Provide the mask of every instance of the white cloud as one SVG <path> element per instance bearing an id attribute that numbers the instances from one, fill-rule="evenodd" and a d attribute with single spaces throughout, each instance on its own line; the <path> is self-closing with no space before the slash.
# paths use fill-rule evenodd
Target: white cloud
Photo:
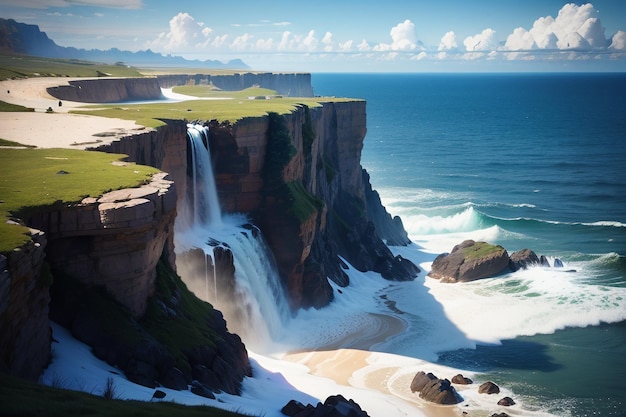
<path id="1" fill-rule="evenodd" d="M 171 52 L 177 52 L 190 51 L 207 46 L 211 42 L 210 35 L 213 31 L 209 28 L 204 26 L 203 22 L 197 22 L 192 16 L 187 13 L 179 13 L 171 19 L 169 23 L 169 31 L 161 33 L 156 40 L 150 43 L 150 47 L 158 51 Z"/>
<path id="2" fill-rule="evenodd" d="M 303 49 L 307 51 L 311 52 L 316 50 L 318 44 L 318 40 L 315 36 L 315 32 L 314 30 L 310 30 L 306 37 L 301 41 L 297 47 L 297 49 Z"/>
<path id="3" fill-rule="evenodd" d="M 330 52 L 333 50 L 333 46 L 332 33 L 328 32 L 327 31 L 321 41 L 324 46 L 323 48 L 325 52 Z"/>
<path id="4" fill-rule="evenodd" d="M 537 45 L 534 38 L 531 33 L 527 31 L 521 27 L 519 27 L 514 30 L 512 34 L 508 36 L 504 48 L 505 50 L 520 51 L 536 49 Z"/>
<path id="5" fill-rule="evenodd" d="M 348 40 L 348 41 L 341 43 L 338 44 L 339 50 L 342 52 L 349 52 L 352 50 L 353 42 L 352 40 Z"/>
<path id="6" fill-rule="evenodd" d="M 372 50 L 372 48 L 369 44 L 364 38 L 357 46 L 357 48 L 359 51 L 364 52 Z"/>
<path id="7" fill-rule="evenodd" d="M 458 48 L 458 45 L 456 40 L 456 36 L 454 31 L 447 31 L 441 39 L 438 48 L 439 51 L 447 51 L 452 50 Z"/>
<path id="8" fill-rule="evenodd" d="M 620 30 L 612 37 L 612 41 L 610 46 L 609 47 L 610 49 L 619 50 L 626 50 L 626 32 Z"/>
<path id="9" fill-rule="evenodd" d="M 385 52 L 386 51 L 410 51 L 416 49 L 417 45 L 414 24 L 408 19 L 403 22 L 393 27 L 390 32 L 392 40 L 391 44 L 381 43 L 373 47 L 373 50 Z"/>
<path id="10" fill-rule="evenodd" d="M 495 32 L 492 28 L 487 28 L 480 33 L 473 36 L 467 37 L 463 42 L 465 47 L 468 52 L 487 51 L 495 50 L 498 46 L 498 42 L 495 36 Z"/>
<path id="11" fill-rule="evenodd" d="M 14 6 L 23 8 L 46 9 L 55 7 L 85 6 L 106 8 L 125 9 L 140 9 L 143 7 L 142 0 L 49 0 L 45 1 L 39 0 L 3 0 L 3 6 Z"/>

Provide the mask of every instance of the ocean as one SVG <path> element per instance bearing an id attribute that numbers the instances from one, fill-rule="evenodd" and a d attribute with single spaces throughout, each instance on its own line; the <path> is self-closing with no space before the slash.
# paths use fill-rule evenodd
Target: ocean
<path id="1" fill-rule="evenodd" d="M 405 285 L 390 286 L 387 295 L 404 313 L 410 327 L 401 335 L 376 346 L 378 350 L 428 360 L 460 370 L 474 372 L 511 390 L 527 408 L 561 416 L 623 416 L 626 408 L 626 74 L 322 74 L 312 76 L 314 94 L 367 99 L 367 132 L 361 161 L 389 212 L 401 217 L 414 245 L 397 251 L 415 259 L 426 272 L 435 256 L 468 238 L 503 245 L 509 253 L 525 248 L 564 262 L 564 268 L 533 268 L 499 277 L 462 284 L 444 284 L 424 276 L 411 285 L 425 289 L 427 296 L 413 297 Z M 420 305 L 446 317 L 444 333 L 431 332 Z M 425 351 L 437 353 L 429 358 Z"/>

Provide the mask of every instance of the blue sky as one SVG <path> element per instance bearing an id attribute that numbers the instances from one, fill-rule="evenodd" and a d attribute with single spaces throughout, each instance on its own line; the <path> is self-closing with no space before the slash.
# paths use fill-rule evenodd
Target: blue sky
<path id="1" fill-rule="evenodd" d="M 84 0 L 1 0 L 0 16 L 31 24 L 36 24 L 60 45 L 91 49 L 117 48 L 134 51 L 146 49 L 193 59 L 218 59 L 222 61 L 239 58 L 254 69 L 267 70 L 319 72 L 328 71 L 380 71 L 413 72 L 428 71 L 626 71 L 626 0 L 596 0 L 591 3 L 548 0 L 408 0 L 396 1 L 346 0 L 286 1 L 282 0 L 244 1 Z"/>

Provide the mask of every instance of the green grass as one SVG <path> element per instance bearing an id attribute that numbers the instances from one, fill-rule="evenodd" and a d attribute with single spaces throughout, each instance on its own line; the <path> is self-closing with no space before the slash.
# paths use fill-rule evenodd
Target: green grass
<path id="1" fill-rule="evenodd" d="M 503 246 L 490 244 L 485 242 L 476 242 L 475 244 L 469 247 L 462 249 L 462 253 L 466 259 L 475 259 L 479 258 L 504 250 Z"/>
<path id="2" fill-rule="evenodd" d="M 113 165 L 112 161 L 119 161 L 124 155 L 63 149 L 0 149 L 0 252 L 7 252 L 23 244 L 28 238 L 25 227 L 6 224 L 6 220 L 12 215 L 20 217 L 32 210 L 36 210 L 56 204 L 78 202 L 87 196 L 97 197 L 111 190 L 137 186 L 148 181 L 153 174 L 159 171 L 155 168 L 133 164 Z"/>
<path id="3" fill-rule="evenodd" d="M 34 108 L 30 108 L 5 102 L 4 101 L 0 101 L 0 112 L 34 112 Z"/>
<path id="4" fill-rule="evenodd" d="M 137 69 L 128 67 L 121 65 L 109 65 L 86 61 L 67 59 L 58 59 L 16 55 L 0 55 L 0 80 L 45 76 L 68 77 L 96 77 L 105 74 L 116 77 L 139 77 L 143 76 Z"/>
<path id="5" fill-rule="evenodd" d="M 0 372 L 0 415 L 4 416 L 27 417 L 61 417 L 84 416 L 98 417 L 121 416 L 150 417 L 235 417 L 243 415 L 205 406 L 186 406 L 167 401 L 151 402 L 120 400 L 107 400 L 100 396 L 74 391 L 40 385 L 5 374 Z"/>
<path id="6" fill-rule="evenodd" d="M 35 146 L 31 145 L 26 145 L 16 142 L 0 138 L 0 147 L 20 147 L 35 148 Z"/>
<path id="7" fill-rule="evenodd" d="M 162 120 L 170 119 L 187 120 L 216 120 L 222 122 L 229 121 L 233 124 L 246 117 L 261 117 L 266 116 L 271 112 L 282 114 L 288 114 L 292 112 L 301 104 L 305 104 L 311 107 L 318 107 L 322 105 L 320 99 L 306 98 L 281 98 L 266 100 L 252 100 L 247 99 L 217 100 L 193 100 L 175 103 L 160 103 L 127 105 L 123 106 L 117 105 L 105 106 L 101 105 L 84 107 L 79 110 L 74 110 L 70 113 L 88 114 L 105 117 L 118 118 L 135 121 L 139 124 L 149 127 L 158 127 L 166 124 Z"/>
<path id="8" fill-rule="evenodd" d="M 237 91 L 225 91 L 217 89 L 215 87 L 208 85 L 199 85 L 195 86 L 179 86 L 173 87 L 172 91 L 176 93 L 202 98 L 222 98 L 247 99 L 250 97 L 257 97 L 274 96 L 277 94 L 275 90 L 257 87 L 252 87 Z"/>

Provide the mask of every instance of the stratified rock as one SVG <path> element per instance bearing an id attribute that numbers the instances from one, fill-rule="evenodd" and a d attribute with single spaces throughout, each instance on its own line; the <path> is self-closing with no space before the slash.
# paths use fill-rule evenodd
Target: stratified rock
<path id="1" fill-rule="evenodd" d="M 490 381 L 487 381 L 479 386 L 478 391 L 479 393 L 484 394 L 496 394 L 500 392 L 500 390 L 498 386 L 494 383 Z"/>
<path id="2" fill-rule="evenodd" d="M 434 374 L 430 373 L 427 374 L 420 370 L 415 376 L 411 384 L 411 391 L 414 392 L 419 391 L 419 396 L 424 400 L 438 404 L 443 404 L 447 405 L 456 404 L 463 401 L 449 381 L 450 380 L 437 378 Z"/>
<path id="3" fill-rule="evenodd" d="M 434 260 L 431 271 L 428 275 L 433 278 L 449 283 L 473 281 L 474 280 L 496 276 L 508 270 L 509 264 L 509 257 L 507 252 L 502 246 L 489 244 L 485 242 L 476 242 L 472 240 L 466 240 L 453 248 L 452 252 L 448 254 L 441 254 Z"/>
<path id="4" fill-rule="evenodd" d="M 539 258 L 533 250 L 527 249 L 523 249 L 515 252 L 510 255 L 510 267 L 512 271 L 516 271 L 520 269 L 525 269 L 532 265 L 537 265 L 540 263 Z"/>
<path id="5" fill-rule="evenodd" d="M 515 404 L 515 401 L 511 398 L 507 396 L 499 400 L 497 404 L 501 406 L 511 406 Z"/>
<path id="6" fill-rule="evenodd" d="M 452 378 L 451 382 L 455 384 L 464 385 L 468 385 L 473 383 L 473 381 L 469 378 L 465 377 L 461 374 L 457 374 Z"/>

